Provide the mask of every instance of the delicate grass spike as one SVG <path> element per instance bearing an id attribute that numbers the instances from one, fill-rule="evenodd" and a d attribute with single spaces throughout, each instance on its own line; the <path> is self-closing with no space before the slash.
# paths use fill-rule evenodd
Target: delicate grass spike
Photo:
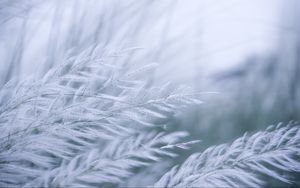
<path id="1" fill-rule="evenodd" d="M 102 186 L 109 183 L 114 184 L 120 183 L 125 178 L 133 174 L 133 169 L 138 167 L 147 166 L 148 164 L 159 160 L 161 156 L 172 156 L 177 155 L 172 152 L 157 146 L 167 144 L 171 141 L 172 142 L 177 143 L 187 133 L 180 132 L 167 135 L 165 134 L 158 134 L 153 132 L 151 133 L 144 133 L 123 139 L 119 139 L 117 138 L 108 145 L 101 148 L 96 147 L 70 160 L 70 162 L 57 167 L 49 171 L 45 171 L 43 176 L 37 178 L 30 182 L 26 183 L 25 187 L 34 187 L 38 185 L 38 187 L 80 187 L 88 185 L 93 185 Z"/>
<path id="2" fill-rule="evenodd" d="M 291 183 L 291 178 L 287 176 L 287 172 L 300 172 L 299 152 L 300 150 L 300 124 L 292 122 L 285 126 L 279 124 L 277 127 L 271 126 L 265 131 L 259 132 L 251 136 L 246 135 L 236 140 L 230 145 L 222 145 L 210 147 L 202 153 L 196 153 L 192 155 L 180 166 L 176 166 L 162 177 L 153 187 L 258 187 L 262 186 L 266 183 L 261 176 L 268 176 L 284 182 Z"/>
<path id="3" fill-rule="evenodd" d="M 94 47 L 83 52 L 77 56 L 67 57 L 64 64 L 57 68 L 52 70 L 40 81 L 28 81 L 21 83 L 13 90 L 9 87 L 4 87 L 0 96 L 6 96 L 6 100 L 1 101 L 0 116 L 1 139 L 0 168 L 0 187 L 10 187 L 21 186 L 30 187 L 34 186 L 43 187 L 72 187 L 116 185 L 133 174 L 137 168 L 146 166 L 157 161 L 164 156 L 175 156 L 174 148 L 187 149 L 192 142 L 182 143 L 182 139 L 189 134 L 182 132 L 176 132 L 168 133 L 164 128 L 176 110 L 188 104 L 199 102 L 187 89 L 183 92 L 169 89 L 148 87 L 149 83 L 146 78 L 141 78 L 142 72 L 155 68 L 157 64 L 147 64 L 143 66 L 133 65 L 124 61 L 126 54 L 107 51 Z"/>

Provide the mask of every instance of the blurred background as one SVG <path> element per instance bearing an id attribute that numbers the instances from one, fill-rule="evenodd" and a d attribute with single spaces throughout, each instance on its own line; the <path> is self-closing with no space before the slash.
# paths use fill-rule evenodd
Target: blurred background
<path id="1" fill-rule="evenodd" d="M 186 130 L 190 132 L 192 139 L 199 139 L 203 142 L 189 153 L 202 150 L 208 146 L 231 141 L 247 132 L 262 130 L 269 125 L 300 119 L 300 21 L 300 0 L 229 0 L 225 1 L 207 0 L 82 0 L 0 0 L 0 88 L 10 80 L 20 81 L 29 78 L 39 79 L 50 69 L 54 66 L 59 65 L 66 54 L 75 54 L 90 46 L 99 45 L 104 49 L 110 49 L 119 50 L 137 47 L 141 49 L 127 61 L 149 63 L 156 62 L 160 64 L 155 74 L 147 75 L 154 84 L 158 85 L 169 82 L 188 85 L 197 92 L 205 92 L 200 96 L 204 102 L 201 106 L 197 106 L 186 109 L 171 122 L 173 129 Z M 129 181 L 127 185 L 134 185 L 140 183 L 147 185 L 156 180 L 153 175 L 147 179 L 142 180 L 138 178 Z M 144 172 L 149 174 L 153 173 L 153 168 L 162 168 L 172 162 L 168 161 Z M 184 153 L 177 160 L 182 160 L 188 153 Z"/>

